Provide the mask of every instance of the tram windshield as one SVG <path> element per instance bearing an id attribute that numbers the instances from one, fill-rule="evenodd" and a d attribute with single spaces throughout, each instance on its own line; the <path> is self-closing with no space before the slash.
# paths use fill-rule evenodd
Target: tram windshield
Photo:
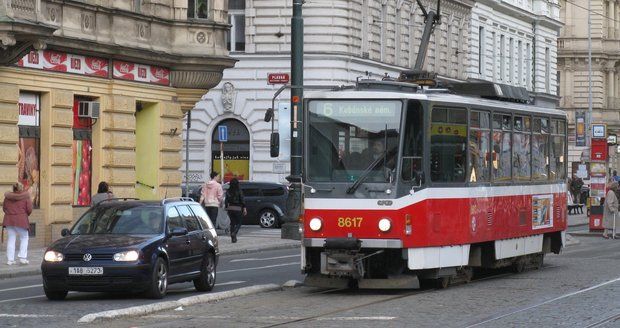
<path id="1" fill-rule="evenodd" d="M 401 100 L 348 100 L 332 99 L 330 100 L 310 100 L 308 104 L 309 112 L 307 150 L 308 180 L 318 182 L 352 182 L 357 186 L 362 182 L 373 182 L 390 183 L 394 181 L 396 171 L 402 104 Z"/>

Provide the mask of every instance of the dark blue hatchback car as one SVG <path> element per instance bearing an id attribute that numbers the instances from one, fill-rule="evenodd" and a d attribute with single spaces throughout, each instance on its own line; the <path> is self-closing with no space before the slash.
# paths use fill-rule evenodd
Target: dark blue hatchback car
<path id="1" fill-rule="evenodd" d="M 216 270 L 219 255 L 217 235 L 206 213 L 199 204 L 188 198 L 174 198 L 156 202 L 131 199 L 115 199 L 102 202 L 85 213 L 70 230 L 66 229 L 62 232 L 63 237 L 52 244 L 46 251 L 41 267 L 45 294 L 51 300 L 63 300 L 69 291 L 98 292 L 145 292 L 150 298 L 164 298 L 169 283 L 192 281 L 197 291 L 211 291 L 215 284 Z"/>

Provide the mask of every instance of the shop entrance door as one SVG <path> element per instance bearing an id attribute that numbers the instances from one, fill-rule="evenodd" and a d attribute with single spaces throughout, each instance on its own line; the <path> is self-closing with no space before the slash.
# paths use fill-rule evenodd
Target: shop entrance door
<path id="1" fill-rule="evenodd" d="M 249 147 L 250 138 L 248 129 L 239 120 L 233 119 L 227 119 L 222 121 L 213 129 L 211 150 L 212 148 L 212 162 L 211 169 L 221 174 L 225 182 L 229 181 L 234 177 L 240 180 L 250 180 L 249 173 L 250 145 Z M 218 127 L 222 125 L 227 126 L 228 136 L 228 141 L 224 143 L 224 174 L 221 173 L 220 144 L 218 137 Z"/>
<path id="2" fill-rule="evenodd" d="M 136 197 L 143 200 L 158 200 L 159 196 L 157 193 L 159 161 L 159 153 L 158 149 L 160 141 L 159 126 L 159 116 L 157 104 L 153 103 L 137 102 L 136 105 Z"/>

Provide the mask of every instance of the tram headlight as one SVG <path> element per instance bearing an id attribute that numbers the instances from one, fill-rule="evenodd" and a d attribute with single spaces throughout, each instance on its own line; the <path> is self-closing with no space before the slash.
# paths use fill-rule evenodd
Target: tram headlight
<path id="1" fill-rule="evenodd" d="M 391 220 L 388 218 L 383 218 L 379 220 L 378 227 L 380 231 L 384 232 L 388 232 L 391 228 Z"/>
<path id="2" fill-rule="evenodd" d="M 322 222 L 321 218 L 317 217 L 315 217 L 311 219 L 309 223 L 309 226 L 312 231 L 319 231 L 322 227 Z"/>

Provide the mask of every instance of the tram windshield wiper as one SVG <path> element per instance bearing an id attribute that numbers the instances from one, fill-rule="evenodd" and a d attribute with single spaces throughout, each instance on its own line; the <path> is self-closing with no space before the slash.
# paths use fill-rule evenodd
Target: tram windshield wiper
<path id="1" fill-rule="evenodd" d="M 378 164 L 384 161 L 384 160 L 387 156 L 387 152 L 383 152 L 380 156 L 371 163 L 354 182 L 352 186 L 351 186 L 346 190 L 347 194 L 351 194 L 355 192 L 359 187 L 361 184 Z"/>

